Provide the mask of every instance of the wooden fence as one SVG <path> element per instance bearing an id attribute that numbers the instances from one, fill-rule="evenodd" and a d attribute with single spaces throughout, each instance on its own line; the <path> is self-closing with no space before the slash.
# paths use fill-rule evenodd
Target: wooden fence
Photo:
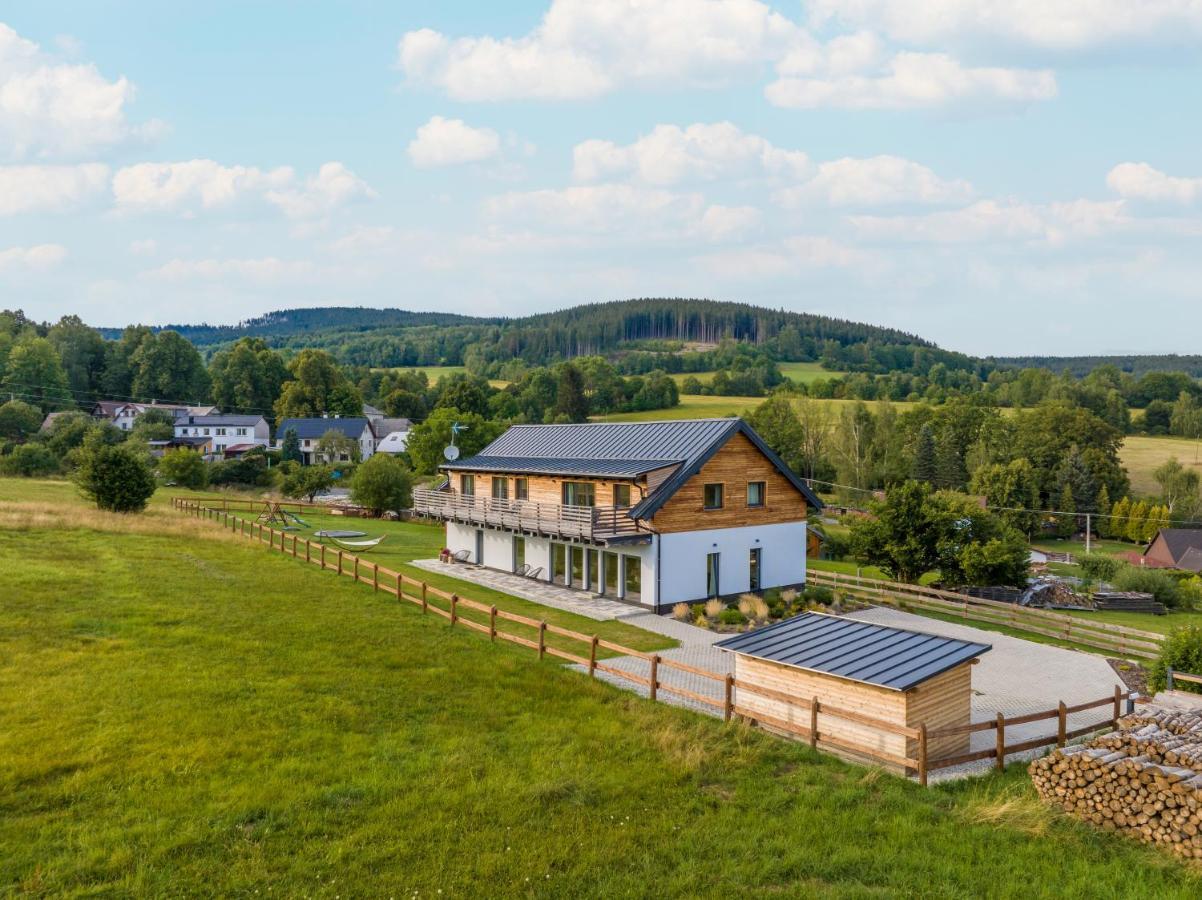
<path id="1" fill-rule="evenodd" d="M 1122 702 L 1133 696 L 1116 688 L 1113 697 L 1016 717 L 999 716 L 982 723 L 928 730 L 924 723 L 914 728 L 822 702 L 816 697 L 807 699 L 738 681 L 730 674 L 724 675 L 559 626 L 479 602 L 351 554 L 232 514 L 231 509 L 205 505 L 205 501 L 172 497 L 172 506 L 186 515 L 215 522 L 229 531 L 260 543 L 281 554 L 355 580 L 448 620 L 452 627 L 460 626 L 536 651 L 540 659 L 549 655 L 580 666 L 592 677 L 601 672 L 645 688 L 652 701 L 674 696 L 709 708 L 728 722 L 736 719 L 801 738 L 812 746 L 894 766 L 915 774 L 924 787 L 931 771 L 989 758 L 1001 769 L 1007 754 L 1053 745 L 1062 746 L 1066 740 L 1111 726 L 1120 715 Z M 822 729 L 822 717 L 855 723 L 913 741 L 913 755 L 897 755 L 837 737 Z M 996 741 L 988 749 L 952 757 L 930 759 L 927 749 L 930 738 L 996 729 Z M 1057 733 L 1010 745 L 1006 744 L 1006 728 L 1047 719 L 1058 719 Z M 740 705 L 739 697 L 751 694 L 786 704 L 791 711 L 788 719 L 773 718 Z M 673 670 L 715 682 L 713 695 L 665 682 L 660 675 L 666 670 Z M 1066 730 L 1068 714 L 1109 706 L 1113 714 L 1106 719 L 1071 731 Z M 646 675 L 609 664 L 599 651 L 607 651 L 644 662 Z M 498 623 L 513 623 L 525 632 L 504 630 Z M 559 643 L 578 648 L 578 653 L 565 649 Z M 549 643 L 548 634 L 563 640 Z"/>
<path id="2" fill-rule="evenodd" d="M 807 573 L 807 582 L 830 588 L 861 600 L 959 617 L 968 620 L 1001 625 L 1017 630 L 1044 635 L 1126 657 L 1153 659 L 1158 656 L 1163 634 L 1117 625 L 1103 623 L 1075 616 L 916 585 L 839 574 L 810 568 Z"/>

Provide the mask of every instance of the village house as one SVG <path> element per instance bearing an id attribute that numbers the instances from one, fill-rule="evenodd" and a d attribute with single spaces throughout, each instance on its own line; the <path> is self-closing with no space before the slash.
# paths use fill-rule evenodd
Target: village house
<path id="1" fill-rule="evenodd" d="M 290 429 L 297 433 L 303 465 L 308 465 L 323 461 L 316 457 L 316 448 L 322 437 L 331 430 L 338 432 L 357 443 L 359 452 L 359 460 L 365 460 L 375 453 L 376 439 L 369 419 L 364 417 L 323 416 L 319 417 L 283 419 L 276 427 L 275 448 L 282 449 L 284 439 Z M 351 461 L 348 455 L 344 454 L 340 460 L 329 460 L 328 462 Z"/>
<path id="2" fill-rule="evenodd" d="M 1168 528 L 1160 529 L 1157 535 L 1144 551 L 1142 557 L 1136 564 L 1159 568 L 1171 568 L 1194 572 L 1202 572 L 1202 529 Z"/>
<path id="3" fill-rule="evenodd" d="M 211 438 L 211 447 L 208 452 L 223 456 L 239 455 L 255 447 L 269 448 L 271 441 L 270 428 L 265 418 L 260 415 L 215 414 L 211 415 L 186 415 L 177 417 L 174 427 L 175 438 Z"/>
<path id="4" fill-rule="evenodd" d="M 122 431 L 130 431 L 139 417 L 149 410 L 163 410 L 174 418 L 191 415 L 211 415 L 220 412 L 216 406 L 195 406 L 150 402 L 137 402 L 101 400 L 94 403 L 91 414 L 95 418 L 107 420 Z"/>
<path id="5" fill-rule="evenodd" d="M 376 441 L 375 452 L 379 453 L 398 454 L 406 449 L 412 423 L 409 419 L 384 417 L 374 418 L 369 417 L 371 422 Z"/>
<path id="6" fill-rule="evenodd" d="M 446 521 L 446 548 L 474 563 L 658 609 L 675 604 L 805 583 L 807 507 L 822 507 L 816 496 L 740 418 L 639 423 L 598 423 L 514 426 L 474 456 L 443 465 L 448 481 L 441 490 L 414 490 L 414 511 Z"/>

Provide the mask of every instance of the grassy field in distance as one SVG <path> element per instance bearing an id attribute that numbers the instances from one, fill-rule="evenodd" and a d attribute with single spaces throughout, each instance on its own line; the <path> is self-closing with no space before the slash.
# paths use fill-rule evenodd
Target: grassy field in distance
<path id="1" fill-rule="evenodd" d="M 5 893 L 42 895 L 449 896 L 705 896 L 718 894 L 836 896 L 983 896 L 1023 884 L 1060 896 L 1197 897 L 1200 874 L 1149 848 L 1071 820 L 1036 800 L 1021 763 L 975 780 L 925 788 L 755 730 L 649 701 L 568 670 L 559 662 L 421 614 L 419 609 L 166 509 L 161 496 L 145 516 L 108 516 L 86 508 L 62 482 L 0 482 L 0 565 L 6 573 L 0 615 L 0 847 L 0 881 Z"/>
<path id="2" fill-rule="evenodd" d="M 1133 491 L 1138 494 L 1156 494 L 1161 491 L 1152 474 L 1155 469 L 1174 456 L 1182 465 L 1202 472 L 1202 443 L 1183 438 L 1135 435 L 1125 437 L 1120 450 L 1120 459 L 1128 470 Z"/>

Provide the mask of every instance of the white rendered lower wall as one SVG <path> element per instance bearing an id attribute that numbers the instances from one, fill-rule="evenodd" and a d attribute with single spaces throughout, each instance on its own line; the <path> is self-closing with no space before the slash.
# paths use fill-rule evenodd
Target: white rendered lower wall
<path id="1" fill-rule="evenodd" d="M 719 553 L 719 593 L 727 596 L 750 590 L 750 550 L 757 547 L 761 549 L 761 589 L 804 583 L 806 568 L 806 524 L 801 522 L 677 533 L 661 535 L 660 562 L 662 569 L 660 607 L 707 598 L 707 555 Z"/>

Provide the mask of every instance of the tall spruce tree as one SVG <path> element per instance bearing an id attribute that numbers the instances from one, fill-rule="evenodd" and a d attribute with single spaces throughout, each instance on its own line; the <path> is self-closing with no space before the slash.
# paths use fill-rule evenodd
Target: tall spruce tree
<path id="1" fill-rule="evenodd" d="M 920 430 L 915 451 L 915 455 L 912 476 L 914 480 L 934 485 L 937 474 L 936 469 L 936 448 L 933 430 L 929 424 L 924 424 Z"/>

